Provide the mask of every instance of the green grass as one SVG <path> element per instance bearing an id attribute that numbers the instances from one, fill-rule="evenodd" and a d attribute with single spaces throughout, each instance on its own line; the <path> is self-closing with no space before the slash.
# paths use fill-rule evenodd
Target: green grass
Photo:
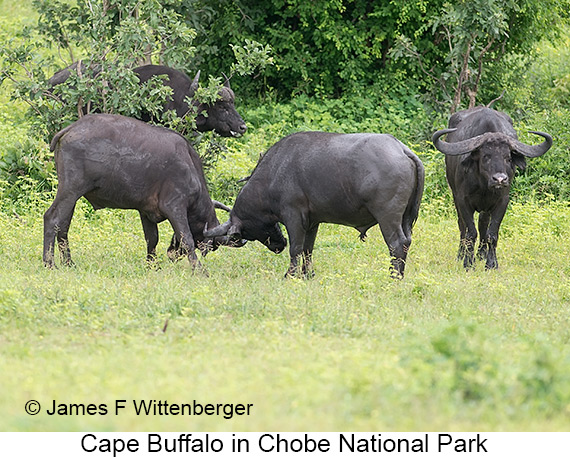
<path id="1" fill-rule="evenodd" d="M 240 249 L 221 248 L 203 260 L 210 277 L 192 274 L 186 260 L 171 265 L 164 254 L 171 231 L 165 223 L 161 228 L 159 271 L 148 270 L 144 262 L 144 240 L 136 212 L 104 210 L 93 214 L 82 202 L 73 220 L 70 240 L 76 268 L 46 271 L 41 264 L 42 222 L 40 207 L 18 216 L 5 212 L 0 219 L 0 358 L 3 369 L 0 378 L 0 430 L 130 430 L 227 431 L 280 430 L 567 430 L 570 425 L 570 272 L 569 257 L 570 207 L 556 202 L 547 205 L 513 204 L 504 222 L 499 249 L 500 271 L 464 271 L 455 260 L 457 237 L 454 215 L 441 204 L 425 205 L 417 225 L 404 281 L 389 279 L 387 250 L 376 227 L 365 244 L 358 241 L 355 230 L 328 225 L 318 235 L 315 254 L 316 277 L 309 281 L 283 279 L 289 256 L 272 254 L 257 242 Z M 116 417 L 111 405 L 117 400 L 157 399 L 177 403 L 253 403 L 251 414 L 227 420 L 217 416 L 138 416 L 130 409 Z M 108 415 L 74 416 L 25 415 L 24 404 L 34 398 L 46 408 L 53 402 L 108 404 Z"/>

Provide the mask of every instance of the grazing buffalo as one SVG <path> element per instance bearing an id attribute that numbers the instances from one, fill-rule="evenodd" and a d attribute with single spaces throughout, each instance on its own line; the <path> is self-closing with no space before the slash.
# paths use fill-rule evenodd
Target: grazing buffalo
<path id="1" fill-rule="evenodd" d="M 469 270 L 474 264 L 474 247 L 477 237 L 477 231 L 474 221 L 474 212 L 480 212 L 478 224 L 480 240 L 478 251 L 479 258 L 486 260 L 486 269 L 496 269 L 498 265 L 496 254 L 499 228 L 506 211 L 509 200 L 509 192 L 516 168 L 524 169 L 526 165 L 525 157 L 537 157 L 547 152 L 552 144 L 552 136 L 542 132 L 530 132 L 545 138 L 541 144 L 532 146 L 519 142 L 511 120 L 507 114 L 485 107 L 477 107 L 458 112 L 451 116 L 448 129 L 437 131 L 433 136 L 433 143 L 438 150 L 445 154 L 447 180 L 451 188 L 457 213 L 460 233 L 459 260 L 463 260 L 464 267 Z M 440 137 L 447 134 L 447 142 L 442 141 Z"/>
<path id="2" fill-rule="evenodd" d="M 312 251 L 320 223 L 333 223 L 356 227 L 363 241 L 368 229 L 375 225 L 379 225 L 391 255 L 393 275 L 402 278 L 407 253 L 411 243 L 411 229 L 417 217 L 424 186 L 424 166 L 413 152 L 391 135 L 363 133 L 357 134 L 341 134 L 318 132 L 301 132 L 285 137 L 268 150 L 239 194 L 227 222 L 204 233 L 207 238 L 227 235 L 234 240 L 258 240 L 274 252 L 280 253 L 287 244 L 278 222 L 284 223 L 289 236 L 291 260 L 287 275 L 298 274 L 298 264 L 301 259 L 301 274 L 306 277 L 312 276 Z"/>
<path id="3" fill-rule="evenodd" d="M 170 130 L 118 115 L 92 114 L 84 117 L 55 135 L 51 143 L 51 149 L 54 153 L 58 179 L 58 190 L 54 201 L 44 216 L 44 238 L 43 259 L 45 266 L 54 267 L 54 239 L 57 238 L 63 264 L 72 265 L 68 241 L 68 232 L 77 199 L 84 196 L 95 209 L 106 208 L 135 209 L 139 211 L 147 244 L 147 259 L 151 262 L 155 258 L 158 239 L 158 223 L 168 219 L 175 231 L 175 240 L 169 249 L 178 251 L 170 254 L 187 255 L 192 267 L 200 266 L 194 248 L 199 247 L 204 254 L 227 241 L 227 237 L 204 240 L 203 231 L 206 225 L 212 227 L 219 225 L 214 209 L 215 203 L 210 198 L 199 157 L 184 137 Z"/>
<path id="4" fill-rule="evenodd" d="M 203 132 L 212 130 L 224 137 L 238 137 L 245 133 L 247 126 L 235 108 L 235 95 L 227 79 L 219 92 L 219 99 L 212 104 L 200 103 L 193 98 L 198 86 L 200 74 L 199 70 L 192 81 L 184 72 L 160 65 L 146 65 L 138 67 L 133 70 L 137 75 L 142 84 L 155 76 L 166 76 L 164 83 L 172 89 L 172 95 L 165 104 L 164 111 L 173 110 L 179 117 L 183 117 L 191 111 L 197 114 L 195 121 L 197 130 Z M 90 71 L 88 67 L 80 61 L 58 72 L 48 80 L 51 87 L 65 82 L 73 72 L 79 71 L 83 75 Z M 148 113 L 142 113 L 140 119 L 147 122 L 153 119 Z M 91 70 L 92 76 L 96 76 L 102 69 L 96 66 Z M 193 100 L 194 110 L 188 104 L 186 98 Z"/>

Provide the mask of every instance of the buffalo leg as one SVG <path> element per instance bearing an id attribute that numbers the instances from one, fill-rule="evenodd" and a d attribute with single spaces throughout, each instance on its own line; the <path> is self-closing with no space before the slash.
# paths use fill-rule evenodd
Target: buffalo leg
<path id="1" fill-rule="evenodd" d="M 457 260 L 464 261 L 466 254 L 464 240 L 466 236 L 466 226 L 460 213 L 459 206 L 454 201 L 455 205 L 457 214 L 459 233 L 460 231 L 460 240 L 457 257 Z"/>
<path id="2" fill-rule="evenodd" d="M 402 279 L 404 275 L 405 264 L 407 256 L 411 243 L 411 238 L 406 236 L 400 223 L 396 221 L 379 217 L 381 218 L 377 218 L 384 240 L 388 247 L 391 258 L 391 276 L 396 279 Z"/>
<path id="3" fill-rule="evenodd" d="M 159 237 L 158 232 L 158 225 L 154 222 L 153 222 L 140 212 L 140 216 L 147 246 L 147 262 L 151 263 L 156 260 L 156 248 L 158 241 Z"/>
<path id="4" fill-rule="evenodd" d="M 486 269 L 498 269 L 498 261 L 496 255 L 496 249 L 498 241 L 498 237 L 499 229 L 506 211 L 508 203 L 508 199 L 505 199 L 492 211 L 488 231 L 486 235 L 488 250 L 486 264 Z"/>
<path id="5" fill-rule="evenodd" d="M 303 247 L 303 263 L 302 272 L 305 278 L 311 278 L 315 276 L 314 270 L 312 264 L 312 254 L 319 226 L 317 224 L 306 232 Z"/>
<path id="6" fill-rule="evenodd" d="M 465 270 L 473 267 L 474 261 L 474 248 L 477 237 L 477 229 L 476 229 L 473 217 L 473 210 L 464 206 L 458 206 L 459 216 L 461 218 L 465 228 L 461 235 L 462 250 L 464 254 L 463 262 Z"/>
<path id="7" fill-rule="evenodd" d="M 300 223 L 292 223 L 290 222 L 285 224 L 288 233 L 290 245 L 289 247 L 290 259 L 290 265 L 286 273 L 285 277 L 296 276 L 298 275 L 299 260 L 303 258 L 303 249 L 305 238 L 305 231 Z"/>
<path id="8" fill-rule="evenodd" d="M 174 262 L 184 255 L 181 251 L 180 248 L 180 242 L 178 238 L 177 240 L 176 234 L 173 234 L 170 244 L 167 250 L 167 254 L 170 260 Z"/>
<path id="9" fill-rule="evenodd" d="M 489 212 L 481 212 L 479 215 L 478 225 L 480 242 L 477 255 L 479 259 L 487 259 L 489 249 L 489 245 L 487 237 L 488 229 L 489 228 L 490 214 Z"/>
<path id="10" fill-rule="evenodd" d="M 189 262 L 193 269 L 201 269 L 202 267 L 195 253 L 195 243 L 189 226 L 187 213 L 184 207 L 180 206 L 183 210 L 178 208 L 172 209 L 168 208 L 164 208 L 163 211 L 172 226 L 174 230 L 174 234 L 179 243 L 178 252 L 188 257 Z"/>
<path id="11" fill-rule="evenodd" d="M 54 245 L 56 237 L 60 251 L 62 263 L 67 266 L 73 266 L 70 252 L 68 238 L 68 233 L 76 202 L 78 198 L 71 196 L 61 197 L 57 194 L 55 199 L 44 215 L 44 236 L 43 259 L 44 265 L 49 268 L 55 267 L 54 256 Z"/>

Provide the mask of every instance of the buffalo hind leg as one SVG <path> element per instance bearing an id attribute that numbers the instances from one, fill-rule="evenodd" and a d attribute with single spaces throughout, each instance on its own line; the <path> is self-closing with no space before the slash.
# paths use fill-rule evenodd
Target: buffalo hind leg
<path id="1" fill-rule="evenodd" d="M 68 266 L 73 266 L 68 239 L 68 233 L 76 202 L 79 197 L 59 197 L 57 194 L 55 199 L 44 215 L 44 235 L 43 258 L 44 265 L 49 268 L 55 268 L 54 255 L 54 249 L 55 239 L 57 238 L 58 247 L 61 255 L 62 264 Z"/>
<path id="2" fill-rule="evenodd" d="M 379 221 L 380 230 L 389 249 L 391 260 L 391 270 L 390 268 L 391 277 L 395 279 L 402 279 L 404 275 L 405 265 L 407 254 L 411 245 L 411 236 L 406 236 L 400 223 L 387 220 L 380 218 Z"/>

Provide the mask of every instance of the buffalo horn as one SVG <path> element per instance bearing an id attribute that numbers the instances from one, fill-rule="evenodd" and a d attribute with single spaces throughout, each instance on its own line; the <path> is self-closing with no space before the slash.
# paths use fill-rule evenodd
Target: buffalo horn
<path id="1" fill-rule="evenodd" d="M 230 81 L 228 77 L 227 77 L 225 73 L 222 72 L 222 74 L 224 78 L 224 86 L 228 88 L 232 88 L 230 86 Z"/>
<path id="2" fill-rule="evenodd" d="M 199 86 L 200 70 L 198 70 L 191 84 L 189 92 L 192 96 L 195 93 Z"/>
<path id="3" fill-rule="evenodd" d="M 213 203 L 215 208 L 225 210 L 223 211 L 230 212 L 231 210 L 231 208 L 220 202 L 215 200 L 212 200 Z"/>
<path id="4" fill-rule="evenodd" d="M 207 223 L 204 228 L 203 234 L 205 238 L 209 238 L 218 237 L 226 235 L 231 226 L 231 219 L 229 219 L 226 222 L 213 228 L 214 229 L 208 230 L 208 229 Z"/>
<path id="5" fill-rule="evenodd" d="M 432 141 L 434 145 L 438 150 L 446 155 L 454 156 L 466 154 L 476 149 L 482 142 L 482 135 L 462 141 L 450 143 L 440 140 L 440 137 L 457 130 L 456 128 L 451 128 L 449 129 L 445 129 L 435 132 L 432 137 Z"/>
<path id="6" fill-rule="evenodd" d="M 445 129 L 435 132 L 432 138 L 433 144 L 438 150 L 446 155 L 453 156 L 461 155 L 469 153 L 479 148 L 484 143 L 492 139 L 506 141 L 514 150 L 513 144 L 518 143 L 515 139 L 501 132 L 488 132 L 466 140 L 452 143 L 441 141 L 439 138 L 444 135 L 452 132 L 456 130 L 455 128 L 452 129 Z"/>
<path id="7" fill-rule="evenodd" d="M 521 142 L 517 140 L 513 140 L 511 145 L 512 149 L 525 156 L 531 158 L 540 156 L 547 152 L 551 147 L 553 142 L 552 137 L 548 134 L 543 132 L 535 131 L 531 131 L 529 132 L 543 137 L 546 140 L 537 145 L 528 145 Z"/>

